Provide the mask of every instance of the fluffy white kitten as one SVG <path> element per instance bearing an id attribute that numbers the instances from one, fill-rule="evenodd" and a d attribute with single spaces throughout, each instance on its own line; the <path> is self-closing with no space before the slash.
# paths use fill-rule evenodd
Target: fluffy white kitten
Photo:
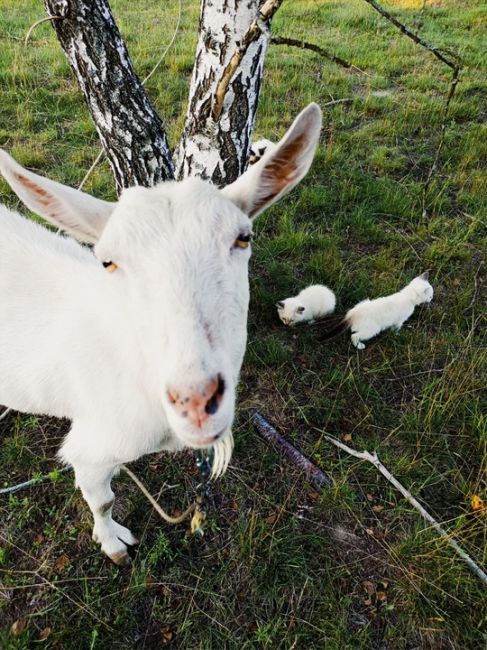
<path id="1" fill-rule="evenodd" d="M 272 150 L 276 147 L 276 144 L 266 139 L 262 139 L 252 143 L 250 152 L 249 157 L 249 165 L 252 165 L 259 161 L 266 153 Z"/>
<path id="2" fill-rule="evenodd" d="M 323 285 L 311 285 L 300 292 L 297 296 L 288 298 L 282 301 L 277 302 L 276 305 L 279 317 L 285 325 L 294 325 L 301 322 L 312 322 L 317 319 L 327 315 L 333 312 L 335 307 L 336 301 L 335 294 L 327 287 Z"/>
<path id="3" fill-rule="evenodd" d="M 351 341 L 357 349 L 365 349 L 363 341 L 367 341 L 382 331 L 389 328 L 399 331 L 403 324 L 413 313 L 416 306 L 422 303 L 431 302 L 433 295 L 433 289 L 428 280 L 428 271 L 412 280 L 408 285 L 398 292 L 388 296 L 371 300 L 367 299 L 360 302 L 346 313 L 345 317 L 332 323 L 328 330 L 318 338 L 322 340 L 329 338 L 347 329 L 351 329 Z"/>

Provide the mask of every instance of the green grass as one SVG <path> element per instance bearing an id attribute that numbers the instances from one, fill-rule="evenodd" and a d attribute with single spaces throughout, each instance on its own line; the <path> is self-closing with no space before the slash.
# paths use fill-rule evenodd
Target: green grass
<path id="1" fill-rule="evenodd" d="M 273 23 L 274 33 L 310 40 L 354 63 L 367 74 L 348 72 L 309 52 L 270 46 L 255 135 L 278 139 L 307 102 L 349 98 L 354 101 L 325 108 L 322 142 L 311 172 L 298 189 L 259 219 L 252 263 L 248 350 L 242 373 L 235 433 L 236 449 L 231 468 L 215 488 L 215 505 L 203 540 L 188 536 L 184 525 L 169 527 L 161 523 L 135 487 L 123 476 L 115 481 L 118 517 L 143 539 L 128 571 L 110 565 L 91 540 L 91 517 L 69 474 L 55 475 L 53 482 L 0 499 L 0 647 L 8 650 L 39 647 L 97 649 L 172 647 L 198 649 L 302 648 L 353 649 L 477 649 L 485 646 L 485 592 L 477 579 L 374 468 L 338 452 L 324 441 L 324 432 L 346 439 L 357 449 L 376 449 L 383 462 L 484 567 L 487 561 L 485 514 L 471 512 L 470 495 L 484 496 L 487 433 L 484 259 L 487 241 L 487 154 L 485 54 L 486 11 L 482 0 L 427 2 L 421 34 L 428 40 L 458 53 L 466 63 L 451 108 L 437 169 L 426 191 L 425 184 L 438 146 L 450 71 L 399 33 L 361 0 L 297 0 L 283 4 Z M 22 45 L 26 31 L 43 13 L 42 2 L 3 0 L 0 27 L 0 143 L 21 162 L 61 182 L 78 185 L 99 150 L 96 133 L 50 24 L 38 26 L 28 47 Z M 436 294 L 430 309 L 420 309 L 397 336 L 384 332 L 359 355 L 344 338 L 320 345 L 307 329 L 287 330 L 277 322 L 274 303 L 312 282 L 325 282 L 337 291 L 339 311 L 365 297 L 393 291 L 429 267 Z M 14 414 L 1 424 L 0 486 L 13 484 L 56 468 L 55 453 L 68 423 Z M 159 71 L 148 83 L 149 93 L 166 122 L 173 146 L 181 133 L 196 39 L 198 2 L 185 3 L 180 33 Z M 149 72 L 170 39 L 177 20 L 177 1 L 134 3 L 118 0 L 111 3 L 141 78 Z M 248 409 L 257 406 L 283 433 L 336 480 L 335 487 L 319 495 L 291 465 L 258 437 L 249 424 Z M 178 486 L 162 492 L 161 502 L 170 510 L 182 507 L 192 494 L 192 457 L 183 454 L 177 467 L 164 456 L 138 461 L 135 469 L 156 495 L 166 483 Z M 114 182 L 105 162 L 92 175 L 85 189 L 100 197 L 114 198 Z M 422 1 L 406 0 L 387 3 L 406 23 L 417 24 Z M 1 200 L 14 207 L 19 203 L 2 180 Z M 24 620 L 25 628 L 15 636 L 10 626 Z"/>

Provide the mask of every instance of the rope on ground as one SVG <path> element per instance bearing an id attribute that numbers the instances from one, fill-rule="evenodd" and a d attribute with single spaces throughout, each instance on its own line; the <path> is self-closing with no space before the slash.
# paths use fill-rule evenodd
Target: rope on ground
<path id="1" fill-rule="evenodd" d="M 180 523 L 193 514 L 198 503 L 194 502 L 180 515 L 175 517 L 167 514 L 149 492 L 142 482 L 138 478 L 126 465 L 122 464 L 121 469 L 130 477 L 161 517 L 169 524 L 176 524 Z"/>

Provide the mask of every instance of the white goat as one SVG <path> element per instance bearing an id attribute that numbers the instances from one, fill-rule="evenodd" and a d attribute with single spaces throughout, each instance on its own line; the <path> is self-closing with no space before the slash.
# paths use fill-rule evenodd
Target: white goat
<path id="1" fill-rule="evenodd" d="M 155 451 L 214 447 L 220 451 L 220 472 L 225 469 L 231 455 L 236 386 L 245 348 L 248 301 L 248 268 L 252 219 L 302 180 L 311 164 L 320 133 L 321 111 L 312 103 L 300 114 L 279 144 L 232 184 L 221 190 L 199 179 L 164 183 L 152 188 L 135 187 L 125 190 L 117 203 L 106 202 L 27 171 L 4 152 L 0 152 L 0 171 L 24 203 L 35 213 L 79 239 L 95 243 L 94 251 L 4 208 L 0 209 L 0 402 L 16 410 L 69 418 L 73 423 L 58 456 L 74 468 L 76 481 L 94 516 L 93 537 L 109 557 L 118 564 L 129 563 L 127 546 L 137 542 L 130 531 L 112 520 L 114 496 L 109 483 L 120 465 Z"/>

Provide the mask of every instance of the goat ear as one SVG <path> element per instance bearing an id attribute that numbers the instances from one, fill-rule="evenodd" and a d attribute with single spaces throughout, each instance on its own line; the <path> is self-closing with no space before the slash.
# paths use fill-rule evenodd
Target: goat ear
<path id="1" fill-rule="evenodd" d="M 419 279 L 427 281 L 429 280 L 429 270 L 427 270 L 427 271 L 420 275 L 419 278 Z"/>
<path id="2" fill-rule="evenodd" d="M 97 199 L 87 194 L 38 175 L 25 169 L 4 151 L 0 149 L 0 170 L 11 187 L 28 208 L 49 222 L 81 240 L 93 243 L 97 242 L 116 204 Z"/>
<path id="3" fill-rule="evenodd" d="M 275 306 L 279 309 L 283 309 L 284 307 L 284 303 L 283 301 L 279 301 L 275 303 Z"/>
<path id="4" fill-rule="evenodd" d="M 297 117 L 284 137 L 275 147 L 267 151 L 261 159 L 233 183 L 222 190 L 223 194 L 232 201 L 245 213 L 253 218 L 288 192 L 305 176 L 311 165 L 319 138 L 321 126 L 321 110 L 317 104 L 311 103 Z"/>

